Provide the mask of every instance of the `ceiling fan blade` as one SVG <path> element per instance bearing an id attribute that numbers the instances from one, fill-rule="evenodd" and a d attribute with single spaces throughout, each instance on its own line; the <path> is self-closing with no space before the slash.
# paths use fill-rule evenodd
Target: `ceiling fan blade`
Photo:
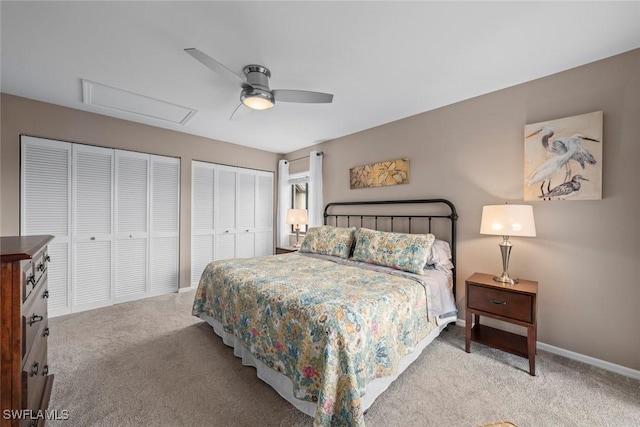
<path id="1" fill-rule="evenodd" d="M 313 103 L 331 103 L 333 99 L 333 94 L 324 93 L 300 90 L 289 90 L 277 89 L 272 91 L 273 94 L 277 102 Z"/>
<path id="2" fill-rule="evenodd" d="M 251 114 L 254 110 L 245 106 L 244 104 L 240 103 L 236 108 L 231 115 L 229 119 L 231 121 L 238 121 L 242 120 Z"/>
<path id="3" fill-rule="evenodd" d="M 193 48 L 185 48 L 184 51 L 189 54 L 194 58 L 210 69 L 217 73 L 233 78 L 240 83 L 244 84 L 244 85 L 248 84 L 245 78 L 239 74 L 233 71 L 221 63 L 205 54 L 197 49 Z"/>

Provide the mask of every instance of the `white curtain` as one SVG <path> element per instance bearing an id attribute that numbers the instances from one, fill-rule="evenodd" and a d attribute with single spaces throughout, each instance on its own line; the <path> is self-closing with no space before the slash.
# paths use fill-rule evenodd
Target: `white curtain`
<path id="1" fill-rule="evenodd" d="M 323 204 L 323 177 L 322 173 L 323 155 L 322 151 L 311 151 L 309 160 L 310 170 L 309 168 L 308 197 L 308 205 L 309 227 L 315 227 L 323 225 L 324 221 L 323 214 L 324 205 Z"/>
<path id="2" fill-rule="evenodd" d="M 290 232 L 289 227 L 286 223 L 286 214 L 291 202 L 291 186 L 289 183 L 289 162 L 286 160 L 280 160 L 278 167 L 278 198 L 277 221 L 277 245 L 281 247 L 290 246 L 290 239 L 289 241 Z"/>

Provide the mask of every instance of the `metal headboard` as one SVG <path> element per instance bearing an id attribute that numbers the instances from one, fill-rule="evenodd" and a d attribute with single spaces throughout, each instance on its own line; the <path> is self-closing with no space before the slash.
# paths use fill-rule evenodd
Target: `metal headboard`
<path id="1" fill-rule="evenodd" d="M 448 240 L 451 248 L 453 265 L 454 295 L 455 295 L 456 271 L 455 273 L 456 259 L 456 224 L 458 217 L 455 207 L 449 200 L 443 199 L 420 199 L 416 200 L 371 201 L 347 202 L 337 202 L 327 204 L 324 210 L 324 224 L 338 226 L 339 222 L 339 218 L 346 219 L 346 227 L 357 225 L 352 223 L 352 219 L 360 218 L 358 226 L 362 226 L 365 219 L 373 219 L 374 223 L 374 229 L 378 230 L 378 226 L 379 220 L 386 220 L 390 225 L 390 231 L 394 232 L 394 221 L 400 219 L 405 220 L 407 226 L 405 231 L 412 232 L 412 223 L 414 219 L 424 219 L 427 223 L 427 232 L 432 233 L 432 220 L 437 219 L 445 221 L 450 220 L 450 239 Z M 408 214 L 370 213 L 363 214 L 359 213 L 329 213 L 333 208 L 347 206 L 382 205 L 417 205 L 417 204 L 446 206 L 447 214 Z M 334 218 L 333 224 L 329 223 L 329 218 Z M 437 236 L 445 241 L 446 239 L 441 236 Z"/>

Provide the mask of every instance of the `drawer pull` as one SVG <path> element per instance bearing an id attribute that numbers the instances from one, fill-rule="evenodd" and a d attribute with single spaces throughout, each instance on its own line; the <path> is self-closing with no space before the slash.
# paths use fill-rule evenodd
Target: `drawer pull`
<path id="1" fill-rule="evenodd" d="M 505 301 L 501 301 L 493 299 L 489 299 L 490 302 L 496 305 L 505 305 L 508 303 Z"/>
<path id="2" fill-rule="evenodd" d="M 39 367 L 38 362 L 35 362 L 32 367 L 32 369 L 30 375 L 30 376 L 34 376 L 38 375 L 39 369 Z"/>
<path id="3" fill-rule="evenodd" d="M 50 329 L 48 327 L 43 330 L 43 337 L 46 337 L 50 335 Z"/>
<path id="4" fill-rule="evenodd" d="M 43 298 L 45 299 L 49 298 L 49 294 L 48 290 L 49 289 L 45 290 L 43 294 Z"/>
<path id="5" fill-rule="evenodd" d="M 51 259 L 49 255 L 48 254 L 45 258 L 46 263 L 47 262 L 50 262 Z"/>
<path id="6" fill-rule="evenodd" d="M 43 369 L 42 374 L 43 376 L 47 376 L 49 372 L 49 368 L 48 364 L 46 364 Z"/>
<path id="7" fill-rule="evenodd" d="M 44 263 L 40 263 L 39 265 L 38 263 L 37 270 L 40 271 L 44 271 Z"/>
<path id="8" fill-rule="evenodd" d="M 32 326 L 33 324 L 43 320 L 44 319 L 43 316 L 41 316 L 34 314 L 29 319 L 29 326 Z"/>
<path id="9" fill-rule="evenodd" d="M 27 280 L 27 283 L 30 284 L 35 287 L 36 283 L 35 277 L 34 275 L 30 275 Z"/>

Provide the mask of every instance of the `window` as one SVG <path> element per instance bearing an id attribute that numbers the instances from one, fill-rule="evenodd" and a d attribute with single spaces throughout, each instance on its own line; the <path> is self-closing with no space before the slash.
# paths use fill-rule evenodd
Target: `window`
<path id="1" fill-rule="evenodd" d="M 292 195 L 291 202 L 291 207 L 295 209 L 308 209 L 308 177 L 307 173 L 291 175 L 289 181 L 292 189 L 291 194 Z M 300 230 L 300 233 L 304 233 L 308 230 L 308 225 L 304 225 Z M 291 232 L 295 233 L 293 224 L 291 227 Z"/>

